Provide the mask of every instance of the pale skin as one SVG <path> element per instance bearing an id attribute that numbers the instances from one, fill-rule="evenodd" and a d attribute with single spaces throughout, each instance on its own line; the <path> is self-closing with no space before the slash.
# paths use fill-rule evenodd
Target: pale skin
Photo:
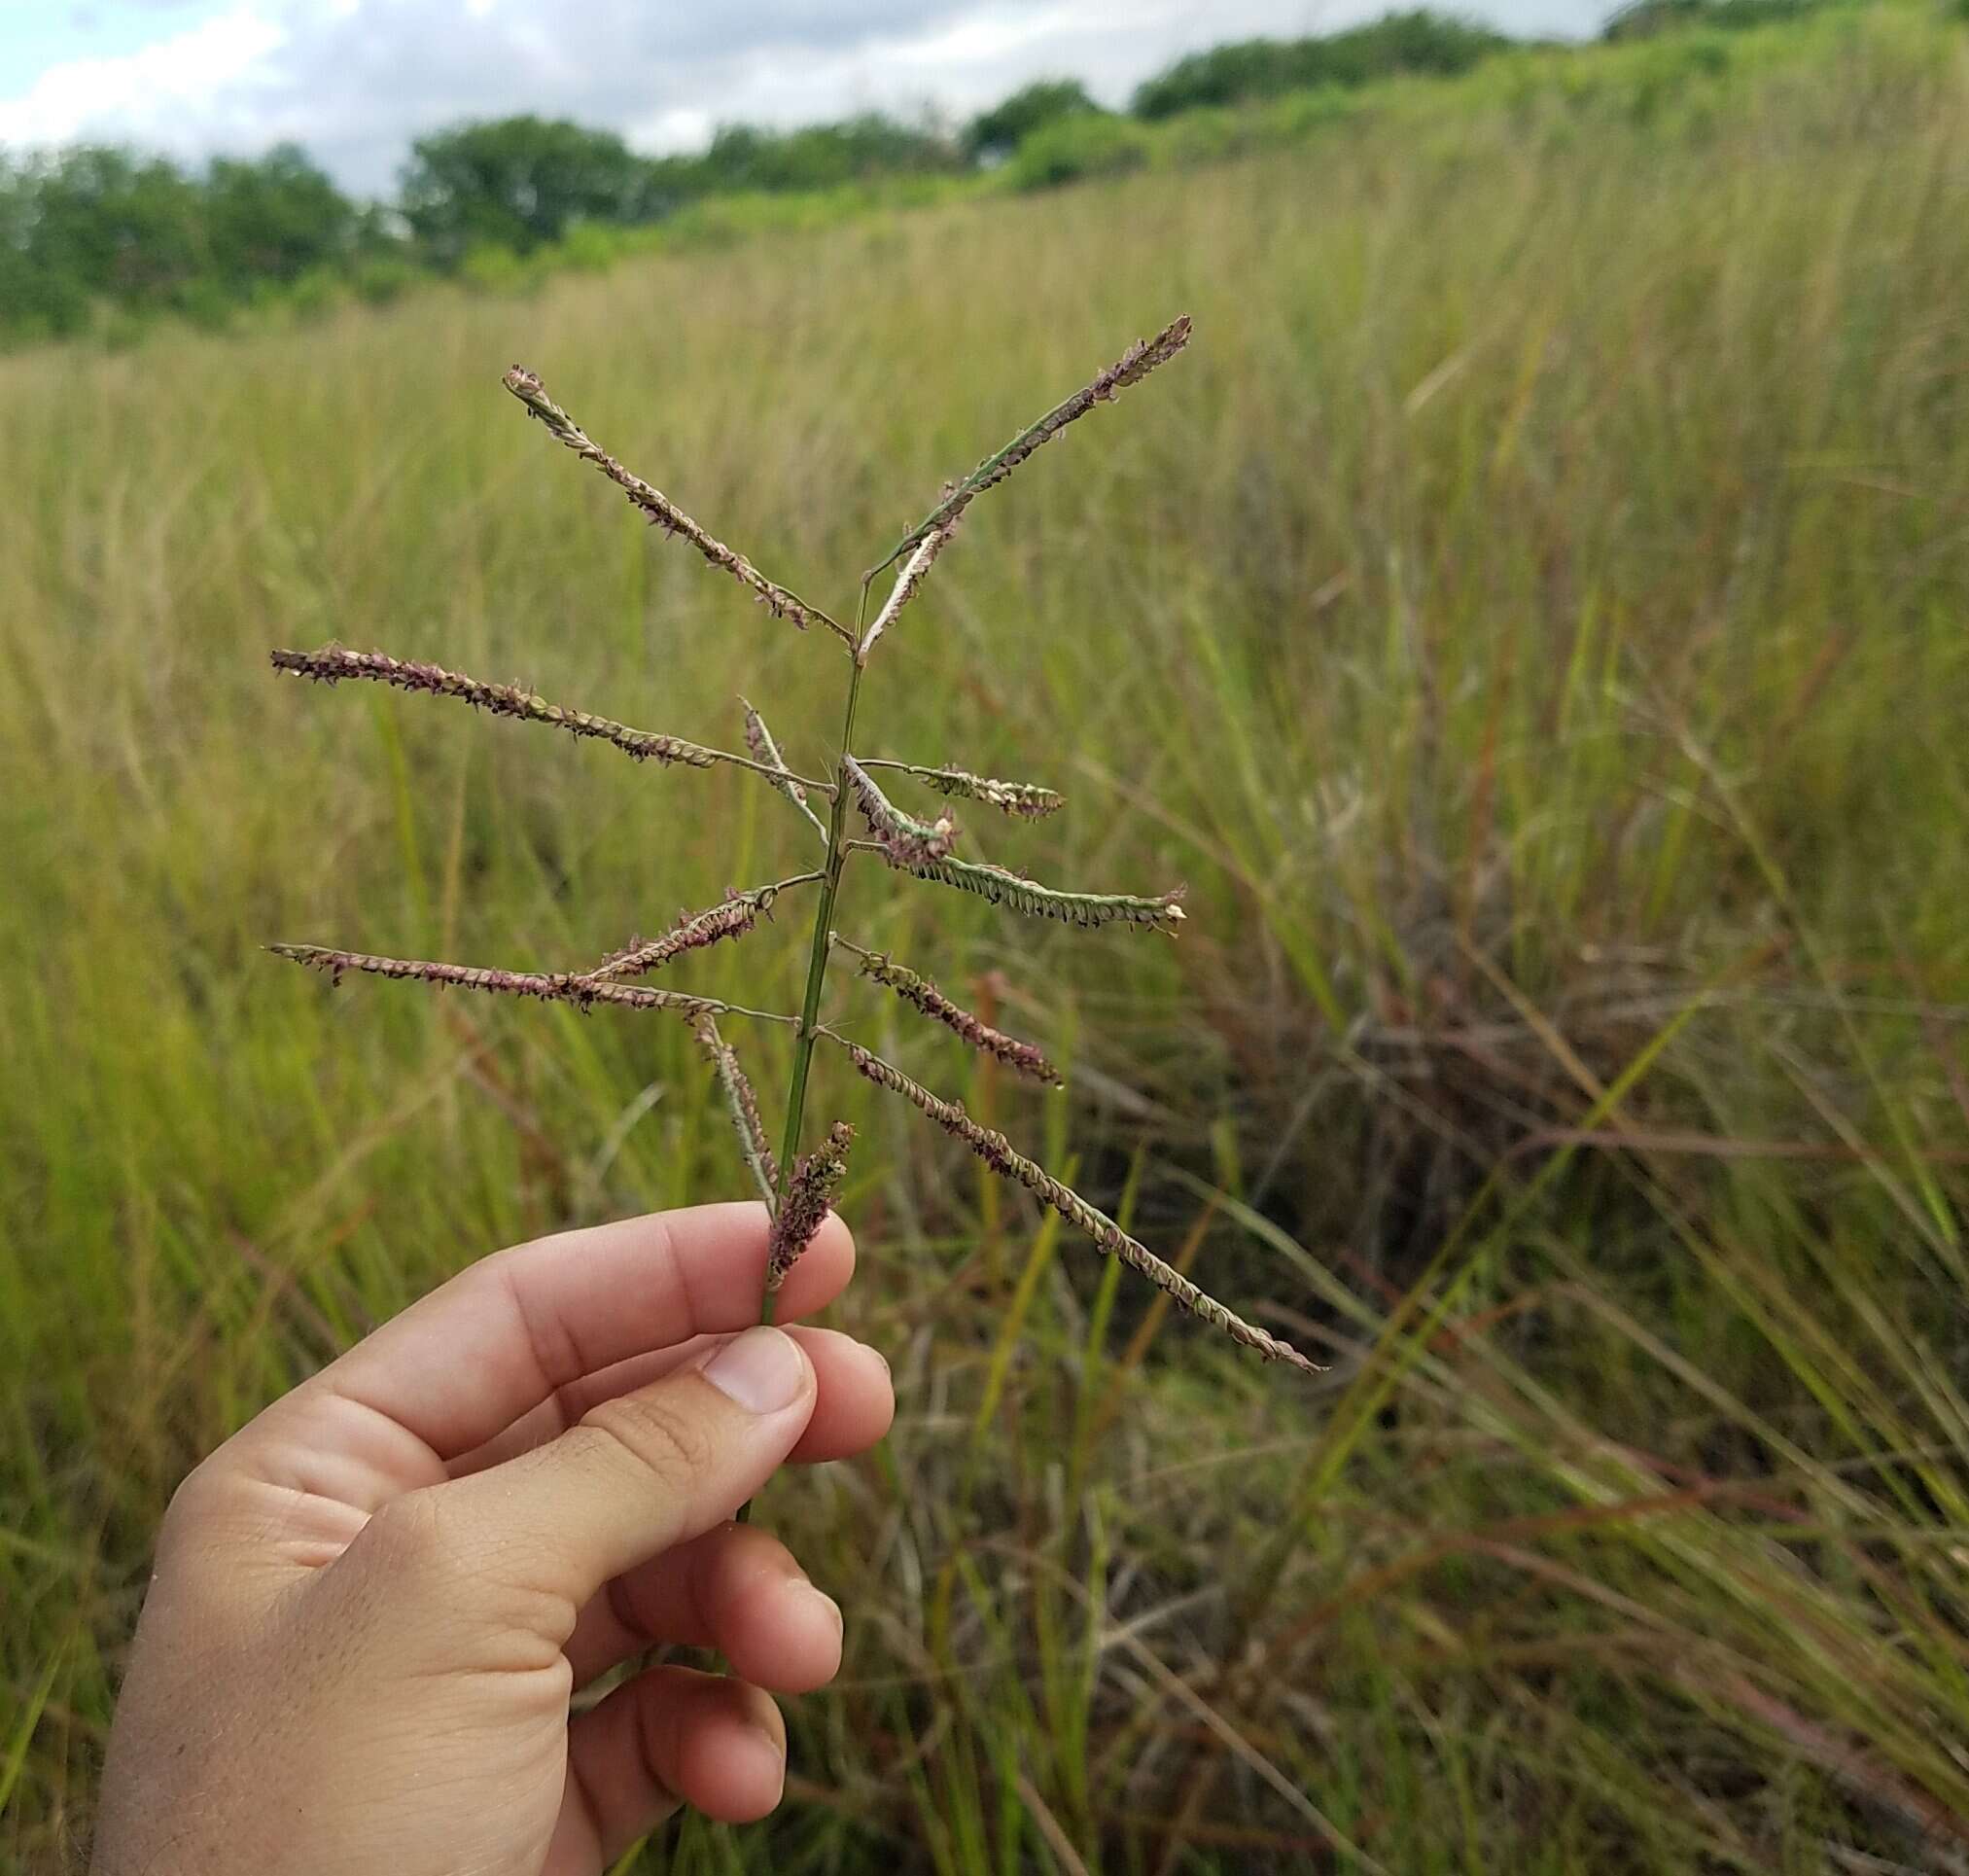
<path id="1" fill-rule="evenodd" d="M 831 1680 L 841 1660 L 841 1612 L 768 1532 L 730 1521 L 782 1463 L 842 1459 L 881 1439 L 895 1406 L 887 1365 L 875 1351 L 839 1332 L 796 1325 L 839 1294 L 855 1262 L 849 1231 L 830 1217 L 779 1293 L 780 1329 L 757 1327 L 767 1236 L 762 1206 L 700 1207 L 547 1238 L 478 1261 L 263 1412 L 188 1476 L 167 1513 L 110 1742 L 93 1863 L 94 1876 L 593 1876 L 683 1803 L 728 1823 L 760 1819 L 780 1801 L 786 1770 L 786 1727 L 772 1695 L 807 1693 Z M 729 1674 L 643 1665 L 587 1710 L 570 1713 L 578 1690 L 664 1642 L 719 1649 Z"/>

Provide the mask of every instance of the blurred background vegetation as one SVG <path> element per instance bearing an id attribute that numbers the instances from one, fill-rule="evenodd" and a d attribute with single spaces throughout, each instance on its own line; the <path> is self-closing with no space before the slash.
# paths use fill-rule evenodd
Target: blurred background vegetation
<path id="1" fill-rule="evenodd" d="M 257 159 L 218 159 L 198 173 L 161 157 L 106 145 L 0 156 L 0 347 L 88 334 L 113 346 L 131 343 L 158 316 L 219 329 L 254 320 L 316 317 L 349 299 L 380 305 L 431 276 L 506 290 L 529 287 L 556 267 L 599 267 L 627 253 L 731 235 L 766 223 L 810 225 L 863 213 L 872 205 L 936 201 L 988 188 L 1034 189 L 1150 163 L 1206 160 L 1259 141 L 1294 140 L 1313 124 L 1389 102 L 1403 78 L 1452 77 L 1505 56 L 1504 85 L 1548 82 L 1551 57 L 1577 57 L 1588 75 L 1603 66 L 1593 47 L 1529 47 L 1446 15 L 1413 10 L 1323 37 L 1228 44 L 1186 57 L 1142 85 L 1124 112 L 1103 110 L 1072 78 L 1035 82 L 965 124 L 900 122 L 876 114 L 783 131 L 727 124 L 701 154 L 644 157 L 612 132 L 529 116 L 456 124 L 416 141 L 394 202 L 351 200 L 299 146 L 280 145 Z M 1742 31 L 1851 0 L 1634 0 L 1603 28 L 1604 42 Z M 1684 43 L 1675 58 L 1710 58 Z"/>
<path id="2" fill-rule="evenodd" d="M 1066 86 L 981 119 L 930 203 L 849 185 L 807 220 L 675 207 L 606 271 L 528 270 L 469 291 L 473 254 L 570 253 L 597 219 L 486 232 L 470 132 L 423 146 L 395 230 L 343 203 L 296 157 L 180 175 L 80 153 L 12 182 L 15 209 L 98 179 L 184 214 L 185 241 L 72 236 L 88 321 L 194 281 L 259 283 L 325 219 L 341 230 L 334 269 L 457 264 L 466 278 L 369 309 L 338 294 L 213 335 L 166 320 L 127 346 L 40 345 L 0 362 L 0 1864 L 59 1870 L 75 1858 L 157 1518 L 188 1465 L 266 1400 L 472 1257 L 539 1231 L 736 1188 L 727 1124 L 679 1024 L 317 982 L 259 951 L 280 938 L 557 969 L 802 861 L 810 834 L 767 790 L 621 760 L 407 697 L 276 682 L 271 645 L 380 645 L 705 741 L 732 738 L 740 689 L 765 709 L 796 768 L 826 761 L 833 666 L 533 434 L 497 382 L 524 359 L 605 443 L 776 573 L 831 604 L 951 476 L 1177 310 L 1196 315 L 1192 350 L 982 501 L 897 636 L 862 712 L 871 749 L 1060 786 L 1064 817 L 990 832 L 997 859 L 1094 888 L 1191 885 L 1183 938 L 1037 932 L 957 897 L 852 874 L 842 921 L 1047 1044 L 1074 1085 L 1037 1096 L 845 985 L 837 1020 L 1040 1152 L 1229 1301 L 1332 1362 L 1310 1385 L 1193 1331 L 899 1109 L 826 1064 L 814 1110 L 865 1129 L 845 1209 L 864 1250 L 842 1320 L 892 1355 L 902 1412 L 880 1456 L 776 1482 L 762 1509 L 849 1611 L 842 1681 L 795 1710 L 790 1803 L 759 1830 L 671 1829 L 633 1866 L 716 1870 L 1943 1871 L 1969 1868 L 1969 1055 L 1968 795 L 1969 57 L 1955 19 L 1891 5 L 1487 57 L 1460 75 L 1376 77 L 1351 93 L 1300 48 L 1275 57 L 1317 83 L 1249 102 L 1249 48 L 1188 61 L 1148 91 L 1202 102 L 1108 118 Z M 789 918 L 678 978 L 719 994 L 794 992 L 802 935 Z M 834 159 L 868 128 L 721 140 L 753 193 L 805 135 Z M 591 178 L 570 218 L 630 208 L 581 132 L 524 130 Z"/>

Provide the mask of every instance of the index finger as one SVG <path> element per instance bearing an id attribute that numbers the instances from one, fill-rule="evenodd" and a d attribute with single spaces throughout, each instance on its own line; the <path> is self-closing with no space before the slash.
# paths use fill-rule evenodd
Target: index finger
<path id="1" fill-rule="evenodd" d="M 478 1446 L 568 1384 L 625 1360 L 703 1333 L 735 1331 L 758 1321 L 765 1272 L 768 1221 L 763 1204 L 749 1202 L 698 1206 L 563 1233 L 496 1254 L 474 1264 L 370 1335 L 271 1409 L 292 1436 L 298 1415 L 333 1414 L 350 1402 L 406 1431 L 440 1463 Z M 848 1282 L 854 1267 L 854 1242 L 845 1224 L 831 1215 L 789 1275 L 781 1294 L 781 1320 L 792 1320 L 826 1306 Z"/>

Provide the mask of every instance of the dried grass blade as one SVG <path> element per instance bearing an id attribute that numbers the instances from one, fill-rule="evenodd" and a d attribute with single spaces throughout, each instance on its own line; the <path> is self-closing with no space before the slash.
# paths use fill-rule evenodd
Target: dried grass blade
<path id="1" fill-rule="evenodd" d="M 1115 1222 L 1033 1161 L 1020 1154 L 1002 1134 L 977 1124 L 960 1103 L 942 1100 L 891 1064 L 829 1031 L 826 1032 L 844 1048 L 860 1074 L 872 1082 L 897 1094 L 961 1142 L 998 1174 L 1022 1186 L 1092 1240 L 1101 1251 L 1123 1261 L 1172 1297 L 1180 1307 L 1269 1360 L 1283 1361 L 1308 1373 L 1321 1368 L 1290 1345 L 1242 1319 L 1122 1230 Z"/>

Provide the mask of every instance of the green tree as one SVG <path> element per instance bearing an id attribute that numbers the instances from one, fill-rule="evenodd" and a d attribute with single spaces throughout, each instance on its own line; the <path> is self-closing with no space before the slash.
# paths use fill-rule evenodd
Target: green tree
<path id="1" fill-rule="evenodd" d="M 1324 85 L 1356 87 L 1402 73 L 1448 75 L 1463 71 L 1513 42 L 1490 29 L 1422 9 L 1392 15 L 1331 36 L 1285 41 L 1261 39 L 1226 44 L 1183 58 L 1137 88 L 1132 107 L 1139 117 L 1157 119 L 1201 106 L 1233 104 Z"/>
<path id="2" fill-rule="evenodd" d="M 686 194 L 754 191 L 778 193 L 819 190 L 888 175 L 945 171 L 961 166 L 962 155 L 948 138 L 933 130 L 907 125 L 874 112 L 838 122 L 781 132 L 745 125 L 721 126 L 703 157 L 665 166 L 664 177 L 684 182 Z"/>
<path id="3" fill-rule="evenodd" d="M 19 173 L 24 186 L 22 256 L 30 268 L 57 295 L 103 296 L 136 307 L 175 303 L 210 265 L 200 189 L 170 162 L 105 146 L 80 146 L 29 161 Z"/>
<path id="4" fill-rule="evenodd" d="M 1602 28 L 1601 37 L 1610 43 L 1647 38 L 1691 27 L 1712 27 L 1727 30 L 1748 29 L 1801 17 L 1836 0 L 1634 0 L 1611 15 Z"/>
<path id="5" fill-rule="evenodd" d="M 454 263 L 472 246 L 492 243 L 523 253 L 559 238 L 575 221 L 632 222 L 649 216 L 652 195 L 650 167 L 613 133 L 584 128 L 572 123 L 523 116 L 455 127 L 418 140 L 403 178 L 402 209 L 416 236 L 440 261 Z"/>
<path id="6" fill-rule="evenodd" d="M 262 279 L 289 283 L 311 268 L 345 262 L 356 242 L 359 210 L 296 145 L 282 144 L 255 161 L 217 159 L 210 164 L 203 194 L 212 267 L 230 291 L 243 291 Z"/>
<path id="7" fill-rule="evenodd" d="M 972 159 L 999 159 L 1010 155 L 1031 132 L 1065 117 L 1100 114 L 1101 109 L 1078 81 L 1067 79 L 1036 80 L 971 120 L 964 134 L 964 146 Z"/>
<path id="8" fill-rule="evenodd" d="M 81 330 L 88 315 L 88 294 L 73 276 L 51 273 L 32 250 L 38 208 L 38 177 L 27 166 L 0 158 L 0 331 L 13 337 L 59 336 Z"/>

